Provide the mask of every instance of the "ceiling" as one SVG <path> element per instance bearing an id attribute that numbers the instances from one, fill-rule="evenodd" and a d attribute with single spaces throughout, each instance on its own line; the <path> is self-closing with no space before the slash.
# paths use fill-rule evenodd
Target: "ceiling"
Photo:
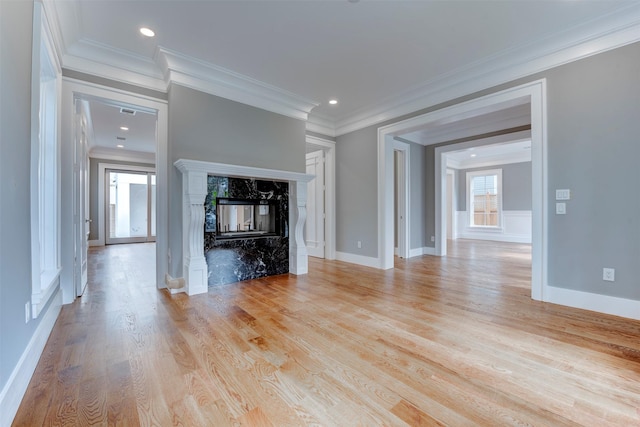
<path id="1" fill-rule="evenodd" d="M 333 136 L 373 124 L 556 65 L 610 48 L 640 40 L 640 32 L 629 31 L 640 27 L 640 2 L 609 0 L 574 1 L 562 0 L 536 1 L 519 0 L 427 1 L 318 0 L 262 1 L 116 0 L 53 0 L 45 3 L 61 55 L 63 68 L 164 91 L 170 81 L 198 86 L 201 90 L 308 121 L 308 129 Z M 137 31 L 142 25 L 152 28 L 156 33 L 155 38 L 145 38 Z M 605 45 L 596 43 L 612 34 L 619 36 Z M 327 104 L 332 97 L 340 101 L 334 106 Z"/>

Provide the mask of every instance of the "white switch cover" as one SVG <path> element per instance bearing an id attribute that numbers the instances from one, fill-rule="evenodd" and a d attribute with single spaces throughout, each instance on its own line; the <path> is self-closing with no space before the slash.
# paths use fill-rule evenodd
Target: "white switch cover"
<path id="1" fill-rule="evenodd" d="M 570 200 L 570 190 L 568 189 L 556 189 L 556 200 Z"/>
<path id="2" fill-rule="evenodd" d="M 556 203 L 556 214 L 561 215 L 567 214 L 566 213 L 566 203 Z"/>
<path id="3" fill-rule="evenodd" d="M 606 281 L 615 281 L 615 269 L 611 268 L 603 268 L 603 280 Z"/>

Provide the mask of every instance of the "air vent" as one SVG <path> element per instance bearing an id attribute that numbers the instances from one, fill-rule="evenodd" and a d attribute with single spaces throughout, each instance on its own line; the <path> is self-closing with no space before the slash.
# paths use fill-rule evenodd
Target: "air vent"
<path id="1" fill-rule="evenodd" d="M 116 139 L 120 141 L 125 141 L 126 139 L 126 137 L 117 136 Z"/>
<path id="2" fill-rule="evenodd" d="M 120 109 L 120 113 L 130 115 L 132 116 L 136 114 L 136 110 L 131 109 L 129 108 L 121 107 Z"/>

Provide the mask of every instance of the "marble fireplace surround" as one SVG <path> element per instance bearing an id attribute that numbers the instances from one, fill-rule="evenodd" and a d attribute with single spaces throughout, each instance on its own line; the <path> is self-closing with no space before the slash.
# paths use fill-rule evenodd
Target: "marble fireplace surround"
<path id="1" fill-rule="evenodd" d="M 179 159 L 173 165 L 182 173 L 183 207 L 182 223 L 183 231 L 183 265 L 184 287 L 175 291 L 181 291 L 191 295 L 206 293 L 208 289 L 208 269 L 204 252 L 204 233 L 205 215 L 204 204 L 207 193 L 207 175 L 213 175 L 240 178 L 251 178 L 289 182 L 289 272 L 298 275 L 308 273 L 308 263 L 306 246 L 303 237 L 303 232 L 306 216 L 307 183 L 315 177 L 309 174 L 277 170 L 183 159 Z"/>

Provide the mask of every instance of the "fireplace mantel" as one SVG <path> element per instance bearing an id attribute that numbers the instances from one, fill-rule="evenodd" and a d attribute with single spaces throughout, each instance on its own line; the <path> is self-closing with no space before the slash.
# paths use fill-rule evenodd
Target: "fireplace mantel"
<path id="1" fill-rule="evenodd" d="M 204 203 L 207 193 L 207 175 L 212 175 L 241 178 L 249 178 L 285 181 L 289 183 L 289 269 L 292 274 L 300 275 L 308 272 L 307 252 L 303 236 L 303 231 L 306 215 L 307 183 L 315 177 L 310 174 L 201 161 L 180 159 L 173 164 L 182 174 L 183 202 L 183 273 L 186 285 L 181 290 L 189 295 L 193 295 L 208 292 L 208 269 L 204 254 Z"/>

